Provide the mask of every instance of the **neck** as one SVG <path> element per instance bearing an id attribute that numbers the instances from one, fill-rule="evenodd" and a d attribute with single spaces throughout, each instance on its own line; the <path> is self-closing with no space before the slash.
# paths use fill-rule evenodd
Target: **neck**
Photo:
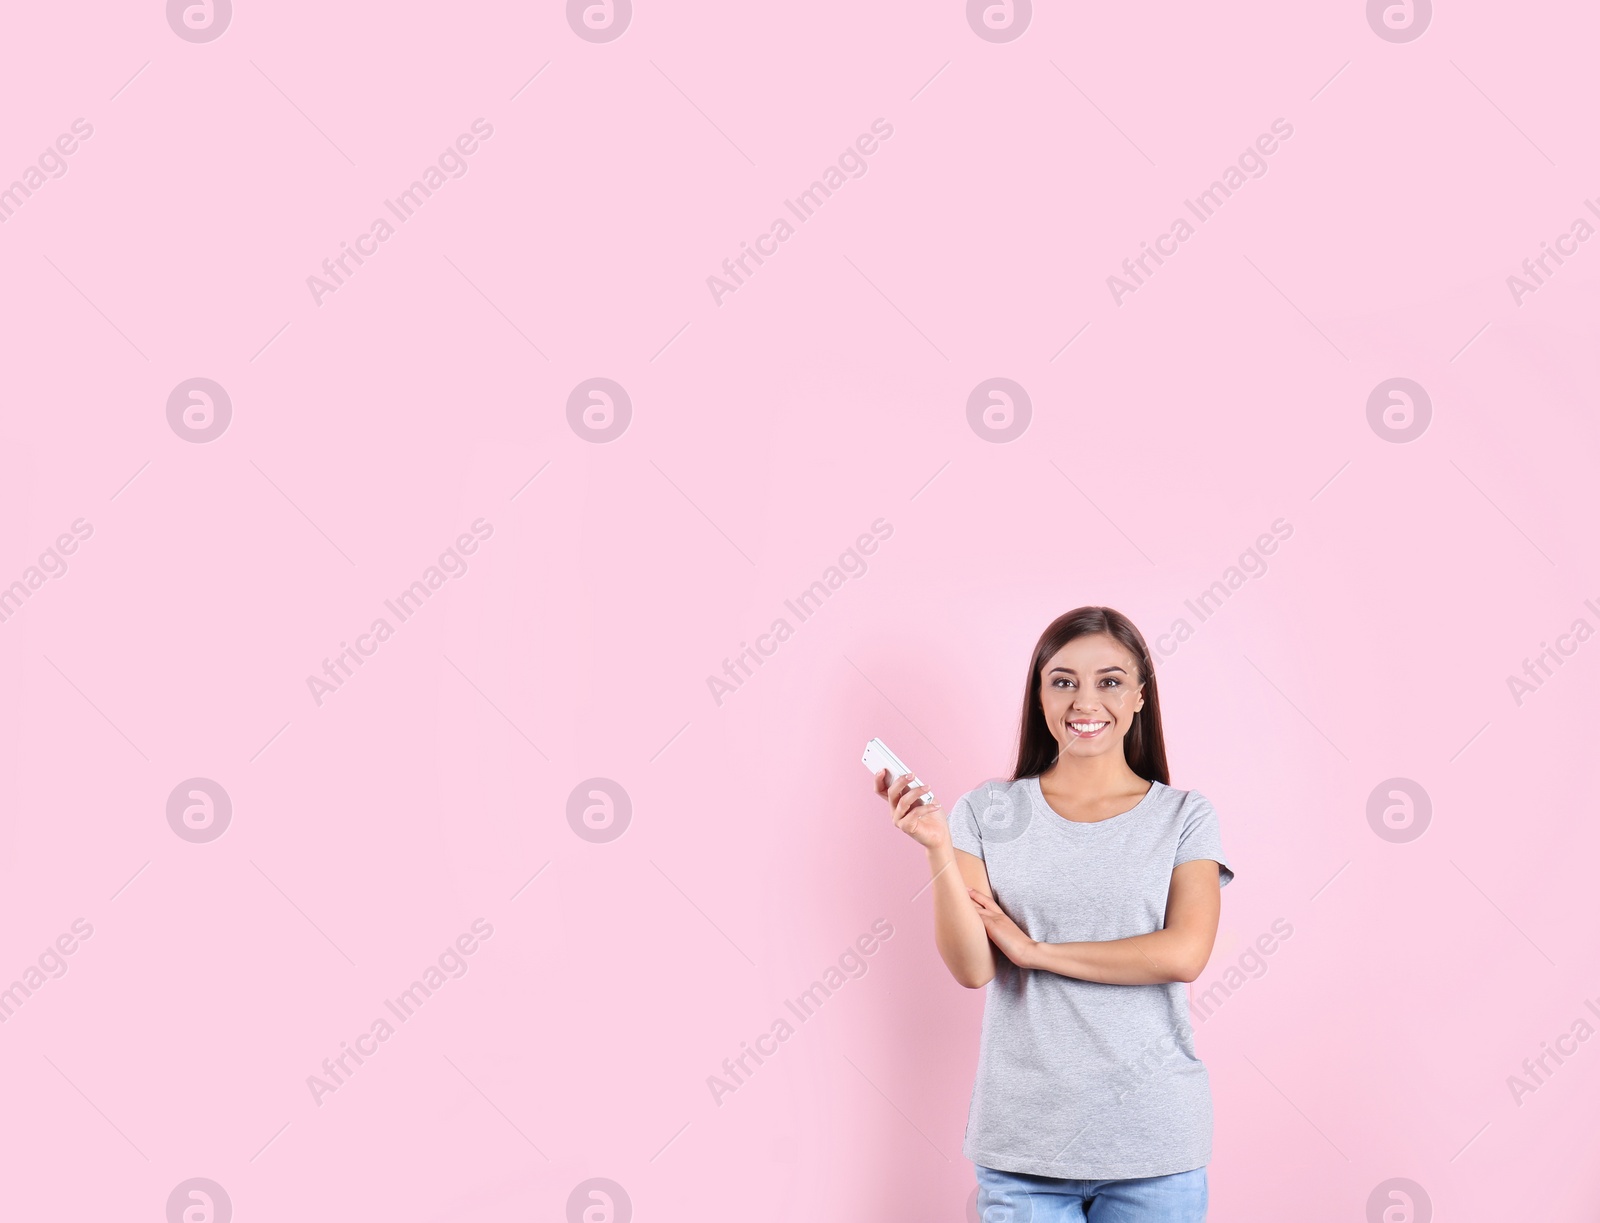
<path id="1" fill-rule="evenodd" d="M 1112 792 L 1134 787 L 1143 781 L 1128 765 L 1122 752 L 1106 753 L 1090 756 L 1075 756 L 1063 749 L 1054 764 L 1041 775 L 1041 783 L 1048 782 L 1061 788 L 1085 792 Z"/>

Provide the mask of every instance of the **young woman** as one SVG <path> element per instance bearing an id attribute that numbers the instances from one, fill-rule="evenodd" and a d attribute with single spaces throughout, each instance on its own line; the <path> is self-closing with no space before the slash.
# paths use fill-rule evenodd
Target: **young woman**
<path id="1" fill-rule="evenodd" d="M 1220 912 L 1220 888 L 1234 876 L 1221 848 L 1217 816 L 1204 795 L 1170 786 L 1154 673 L 1145 639 L 1127 618 L 1110 608 L 1083 606 L 1050 623 L 1033 651 L 1026 682 L 1017 761 L 1012 779 L 988 782 L 960 797 L 949 817 L 916 778 L 877 774 L 876 791 L 890 802 L 896 826 L 925 848 L 931 870 L 936 948 L 955 979 L 969 989 L 987 985 L 980 1051 L 963 1152 L 976 1166 L 981 1218 L 1022 1223 L 1202 1223 L 1206 1215 L 1213 1118 L 1208 1076 L 1194 1049 L 1184 983 L 1195 981 L 1211 954 Z"/>

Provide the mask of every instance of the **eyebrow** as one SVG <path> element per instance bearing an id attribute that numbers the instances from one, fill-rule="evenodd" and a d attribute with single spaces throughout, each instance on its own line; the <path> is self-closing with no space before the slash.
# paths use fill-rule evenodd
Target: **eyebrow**
<path id="1" fill-rule="evenodd" d="M 1051 668 L 1047 674 L 1053 674 L 1057 672 L 1063 672 L 1073 676 L 1077 674 L 1074 669 L 1062 666 Z M 1103 674 L 1111 672 L 1121 672 L 1126 675 L 1125 669 L 1114 665 L 1099 669 L 1098 674 Z"/>

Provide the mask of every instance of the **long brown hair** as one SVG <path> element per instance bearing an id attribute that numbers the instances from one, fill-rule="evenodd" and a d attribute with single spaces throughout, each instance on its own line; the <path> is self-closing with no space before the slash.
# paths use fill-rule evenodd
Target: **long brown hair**
<path id="1" fill-rule="evenodd" d="M 1125 757 L 1132 772 L 1147 780 L 1170 784 L 1155 673 L 1145 638 L 1123 613 L 1107 607 L 1084 606 L 1062 615 L 1045 628 L 1033 651 L 1025 686 L 1016 765 L 1012 781 L 1039 775 L 1050 768 L 1059 754 L 1059 745 L 1045 721 L 1039 692 L 1044 664 L 1072 639 L 1089 634 L 1108 634 L 1131 653 L 1139 670 L 1138 682 L 1143 684 L 1144 705 L 1134 716 L 1124 740 Z"/>

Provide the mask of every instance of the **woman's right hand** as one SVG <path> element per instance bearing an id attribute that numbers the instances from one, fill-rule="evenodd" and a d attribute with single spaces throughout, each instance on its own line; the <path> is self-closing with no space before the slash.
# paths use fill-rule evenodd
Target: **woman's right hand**
<path id="1" fill-rule="evenodd" d="M 930 792 L 926 785 L 913 784 L 916 780 L 913 775 L 907 774 L 891 781 L 887 768 L 875 774 L 875 792 L 889 803 L 895 826 L 925 848 L 931 850 L 950 848 L 951 841 L 946 814 L 936 799 L 926 804 L 919 802 L 920 797 Z"/>

